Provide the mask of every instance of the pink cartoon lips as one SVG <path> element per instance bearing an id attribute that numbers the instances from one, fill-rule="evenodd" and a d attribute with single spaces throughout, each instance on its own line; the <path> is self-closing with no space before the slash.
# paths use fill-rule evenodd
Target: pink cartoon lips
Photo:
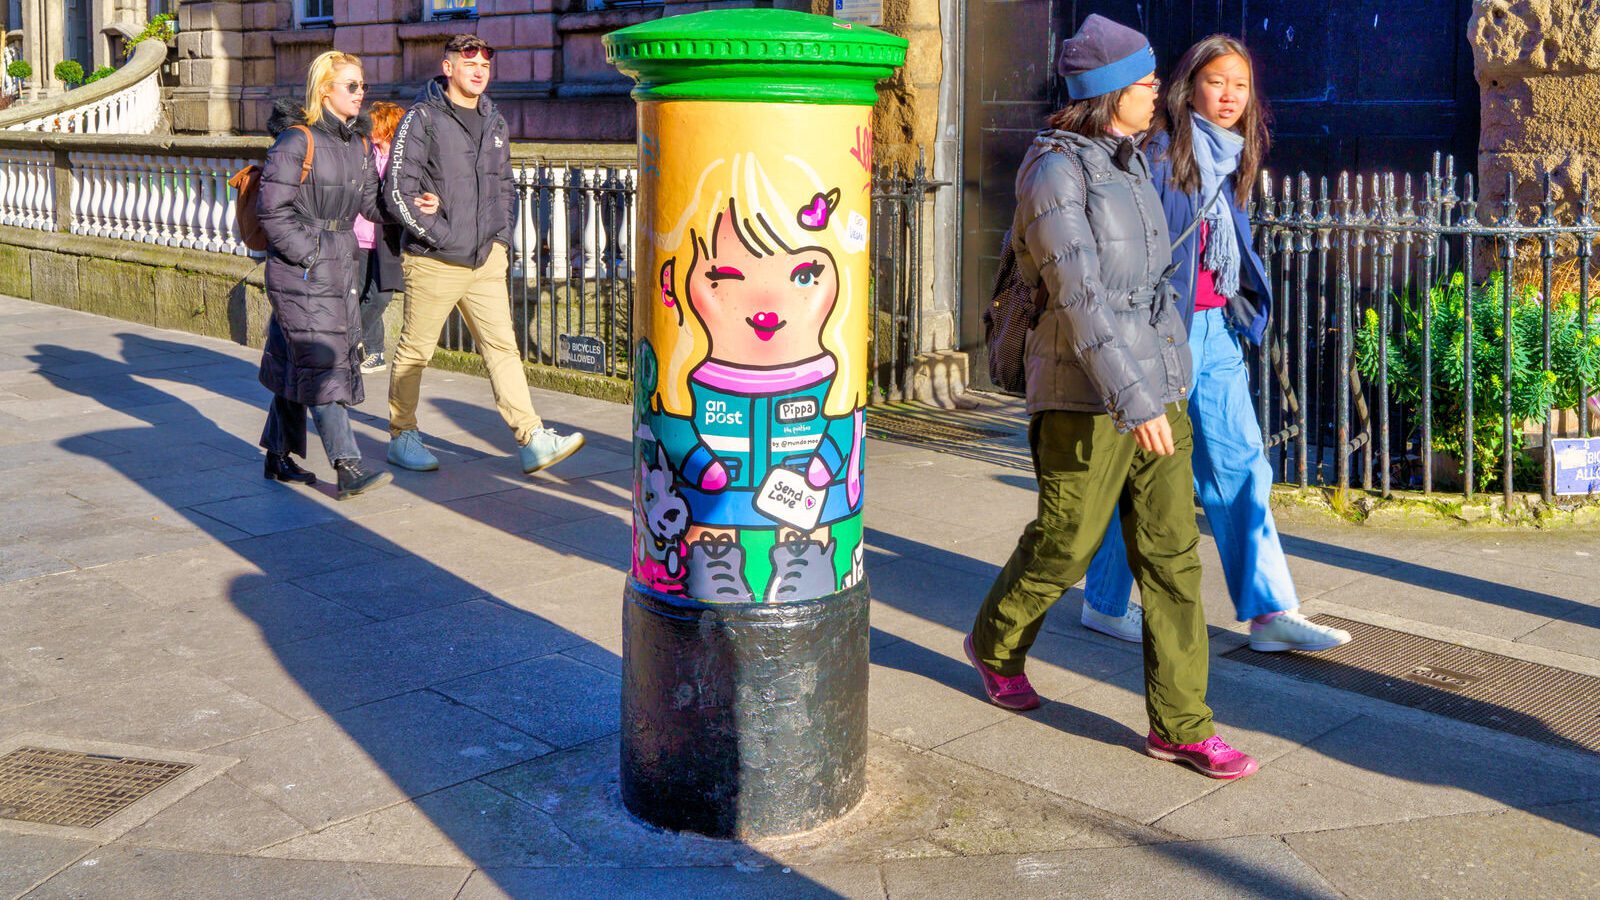
<path id="1" fill-rule="evenodd" d="M 776 332 L 787 324 L 785 320 L 781 320 L 776 312 L 758 312 L 753 316 L 747 317 L 746 322 L 755 332 L 758 338 L 763 341 L 769 341 L 775 336 Z"/>

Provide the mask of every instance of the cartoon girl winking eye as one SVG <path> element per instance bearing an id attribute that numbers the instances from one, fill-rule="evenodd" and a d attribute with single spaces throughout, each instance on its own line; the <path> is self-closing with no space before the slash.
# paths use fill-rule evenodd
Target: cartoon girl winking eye
<path id="1" fill-rule="evenodd" d="M 719 208 L 706 233 L 691 231 L 692 259 L 680 276 L 677 257 L 668 259 L 660 271 L 663 305 L 678 305 L 680 277 L 688 311 L 704 334 L 704 357 L 687 372 L 688 414 L 658 416 L 653 428 L 691 512 L 685 584 L 689 596 L 731 600 L 752 600 L 752 582 L 771 600 L 826 596 L 840 587 L 829 525 L 859 513 L 861 429 L 860 410 L 830 414 L 830 399 L 840 367 L 837 355 L 824 343 L 840 297 L 840 273 L 833 253 L 824 246 L 794 240 L 805 233 L 778 227 L 763 210 L 748 212 L 732 197 Z M 798 473 L 813 493 L 804 502 L 821 505 L 814 528 L 803 529 L 756 508 L 759 489 L 776 468 Z M 750 530 L 770 531 L 770 550 L 758 565 L 745 558 Z"/>

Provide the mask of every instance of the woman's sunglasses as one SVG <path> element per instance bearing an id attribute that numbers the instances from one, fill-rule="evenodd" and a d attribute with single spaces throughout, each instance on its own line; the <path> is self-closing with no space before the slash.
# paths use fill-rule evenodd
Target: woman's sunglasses
<path id="1" fill-rule="evenodd" d="M 368 88 L 367 82 L 353 81 L 341 82 L 349 94 L 353 95 L 360 94 L 364 94 Z"/>
<path id="2" fill-rule="evenodd" d="M 472 47 L 459 51 L 458 54 L 462 59 L 474 59 L 481 55 L 485 62 L 491 61 L 495 53 L 494 49 L 486 46 L 484 47 Z"/>

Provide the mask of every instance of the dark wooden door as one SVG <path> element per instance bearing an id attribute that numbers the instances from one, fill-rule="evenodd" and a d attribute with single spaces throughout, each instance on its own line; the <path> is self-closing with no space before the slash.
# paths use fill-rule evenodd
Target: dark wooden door
<path id="1" fill-rule="evenodd" d="M 1293 0 L 968 0 L 963 205 L 963 346 L 976 351 L 981 345 L 981 313 L 989 294 L 999 242 L 1013 212 L 1013 175 L 1032 135 L 1062 100 L 1054 70 L 1060 42 L 1093 12 L 1142 30 L 1151 40 L 1162 76 L 1193 42 L 1218 31 L 1242 37 L 1257 59 L 1257 82 L 1272 111 L 1274 148 L 1267 165 L 1273 172 L 1336 176 L 1340 172 L 1422 172 L 1435 151 L 1452 153 L 1474 170 L 1478 135 L 1478 95 L 1466 31 L 1472 0 L 1358 0 L 1346 3 L 1309 3 Z"/>

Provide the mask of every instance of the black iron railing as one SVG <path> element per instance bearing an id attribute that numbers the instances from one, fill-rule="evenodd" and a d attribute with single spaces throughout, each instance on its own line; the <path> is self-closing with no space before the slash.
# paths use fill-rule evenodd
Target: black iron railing
<path id="1" fill-rule="evenodd" d="M 540 161 L 515 168 L 520 213 L 512 251 L 510 282 L 513 317 L 523 358 L 529 362 L 628 380 L 633 322 L 637 170 L 623 165 L 554 165 Z M 873 402 L 892 402 L 908 395 L 911 365 L 921 346 L 925 204 L 941 183 L 929 180 L 921 157 L 913 168 L 881 167 L 873 178 L 872 195 L 870 385 Z M 467 327 L 458 312 L 449 319 L 440 345 L 448 349 L 476 352 Z"/>
<path id="2" fill-rule="evenodd" d="M 1283 179 L 1280 193 L 1265 174 L 1251 214 L 1258 244 L 1278 296 L 1266 351 L 1253 353 L 1258 417 L 1281 480 L 1392 492 L 1397 484 L 1432 493 L 1440 476 L 1456 480 L 1467 497 L 1498 482 L 1508 504 L 1518 488 L 1553 496 L 1550 444 L 1557 433 L 1552 410 L 1574 409 L 1576 422 L 1562 422 L 1559 431 L 1589 437 L 1592 392 L 1600 376 L 1600 330 L 1590 306 L 1590 259 L 1600 225 L 1594 221 L 1586 175 L 1570 216 L 1560 219 L 1548 175 L 1535 221 L 1525 224 L 1516 200 L 1516 182 L 1507 175 L 1505 197 L 1485 220 L 1471 176 L 1456 178 L 1453 160 L 1436 157 L 1431 171 L 1419 177 L 1341 175 L 1332 193 L 1326 177 L 1314 188 L 1307 175 Z M 1538 452 L 1525 450 L 1524 422 L 1538 423 Z"/>

